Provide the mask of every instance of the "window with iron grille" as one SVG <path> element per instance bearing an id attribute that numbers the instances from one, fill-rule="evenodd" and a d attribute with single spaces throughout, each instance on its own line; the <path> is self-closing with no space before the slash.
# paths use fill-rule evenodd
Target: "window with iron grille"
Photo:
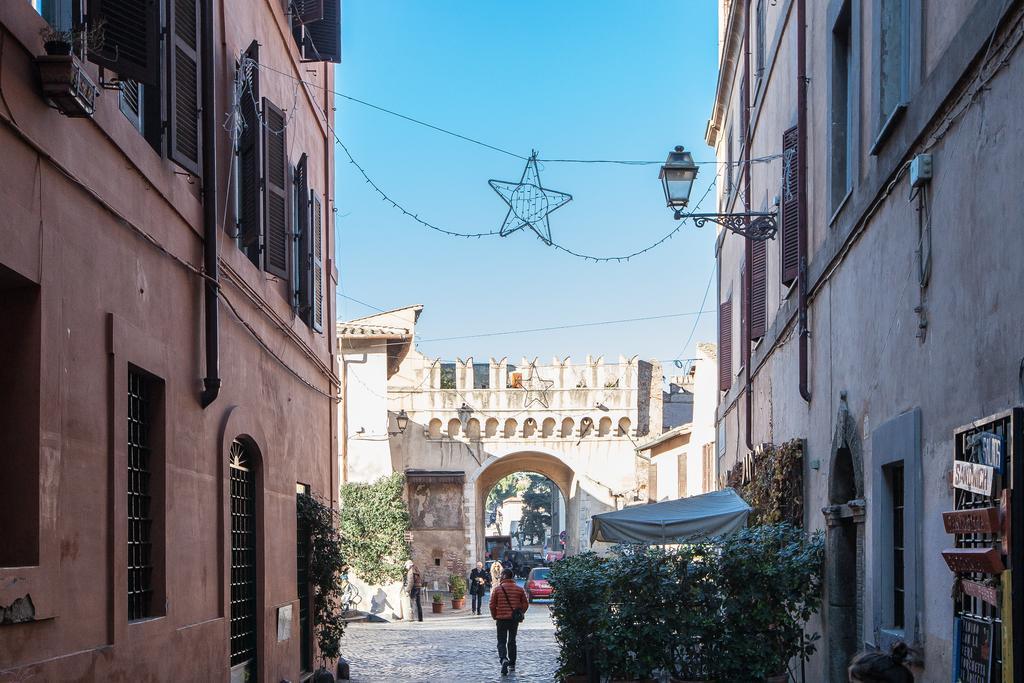
<path id="1" fill-rule="evenodd" d="M 229 456 L 230 488 L 231 547 L 230 598 L 231 617 L 230 632 L 230 662 L 232 666 L 255 661 L 257 640 L 257 581 L 256 566 L 257 550 L 256 485 L 255 466 L 246 444 L 236 440 L 232 444 Z"/>
<path id="2" fill-rule="evenodd" d="M 904 470 L 902 462 L 886 467 L 891 499 L 891 546 L 890 550 L 892 559 L 892 627 L 899 629 L 904 628 L 905 622 L 904 606 L 905 584 L 904 531 L 905 527 L 904 512 Z"/>
<path id="3" fill-rule="evenodd" d="M 127 483 L 128 567 L 128 619 L 135 620 L 153 616 L 154 571 L 153 550 L 154 505 L 152 496 L 153 462 L 153 443 L 155 380 L 136 369 L 130 368 L 128 374 L 128 479 Z"/>

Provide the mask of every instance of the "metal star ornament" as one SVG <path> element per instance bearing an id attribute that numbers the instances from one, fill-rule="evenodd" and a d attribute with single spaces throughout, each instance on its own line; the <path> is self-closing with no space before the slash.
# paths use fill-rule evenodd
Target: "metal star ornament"
<path id="1" fill-rule="evenodd" d="M 538 374 L 535 367 L 531 366 L 530 376 L 522 382 L 522 388 L 525 392 L 523 408 L 530 408 L 534 403 L 538 403 L 545 408 L 549 408 L 550 401 L 549 390 L 554 386 L 554 381 L 545 379 Z"/>
<path id="2" fill-rule="evenodd" d="M 537 159 L 538 152 L 533 150 L 519 182 L 488 180 L 489 185 L 505 201 L 509 208 L 499 233 L 503 237 L 528 226 L 549 247 L 552 241 L 548 215 L 573 199 L 571 194 L 544 188 L 540 183 Z"/>

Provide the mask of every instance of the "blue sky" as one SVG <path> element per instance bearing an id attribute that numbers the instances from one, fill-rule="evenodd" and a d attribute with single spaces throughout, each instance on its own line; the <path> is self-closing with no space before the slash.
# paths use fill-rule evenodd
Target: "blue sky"
<path id="1" fill-rule="evenodd" d="M 391 0 L 345 0 L 343 63 L 337 68 L 336 85 L 341 92 L 528 157 L 533 148 L 544 158 L 663 160 L 673 145 L 684 144 L 698 160 L 714 160 L 702 137 L 714 97 L 717 53 L 717 6 L 714 0 L 556 2 L 475 2 Z M 425 306 L 418 328 L 421 352 L 447 359 L 472 355 L 475 359 L 599 355 L 613 361 L 620 353 L 664 360 L 691 357 L 694 342 L 715 340 L 715 315 L 703 313 L 688 349 L 682 347 L 694 323 L 694 315 L 621 324 L 433 342 L 429 339 L 697 311 L 713 271 L 714 228 L 688 225 L 658 249 L 623 263 L 592 263 L 547 247 L 529 231 L 467 240 L 449 237 L 424 228 L 382 201 L 337 149 L 338 259 L 343 294 L 384 310 L 418 302 Z M 390 197 L 428 221 L 459 233 L 498 230 L 508 209 L 486 180 L 519 180 L 525 162 L 338 98 L 337 129 L 355 159 Z M 554 241 L 579 252 L 611 256 L 630 253 L 653 242 L 678 225 L 665 207 L 655 166 L 546 163 L 539 168 L 543 186 L 572 194 L 574 199 L 549 217 Z M 339 317 L 346 319 L 371 314 L 373 309 L 339 297 Z M 713 178 L 715 166 L 703 166 L 692 196 L 695 203 Z M 704 310 L 715 307 L 714 282 Z M 701 208 L 713 211 L 713 190 Z"/>

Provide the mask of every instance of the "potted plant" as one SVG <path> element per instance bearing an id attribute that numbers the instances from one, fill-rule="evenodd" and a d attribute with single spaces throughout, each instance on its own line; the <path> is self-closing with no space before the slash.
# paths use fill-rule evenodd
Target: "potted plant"
<path id="1" fill-rule="evenodd" d="M 41 31 L 46 54 L 37 56 L 35 61 L 39 75 L 42 93 L 49 105 L 69 117 L 90 117 L 94 111 L 98 89 L 82 65 L 86 50 L 96 49 L 103 41 L 103 22 L 98 22 L 92 29 L 78 28 L 70 30 L 58 30 L 48 26 Z"/>
<path id="2" fill-rule="evenodd" d="M 460 575 L 452 575 L 449 582 L 452 599 L 452 610 L 464 608 L 467 586 L 466 579 Z"/>
<path id="3" fill-rule="evenodd" d="M 439 592 L 435 592 L 432 596 L 432 613 L 442 613 L 443 609 L 444 596 Z"/>

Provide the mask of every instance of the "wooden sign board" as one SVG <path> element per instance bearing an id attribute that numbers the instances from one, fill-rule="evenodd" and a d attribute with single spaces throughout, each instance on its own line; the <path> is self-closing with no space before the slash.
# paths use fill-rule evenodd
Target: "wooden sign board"
<path id="1" fill-rule="evenodd" d="M 958 548 L 942 550 L 942 555 L 951 571 L 956 573 L 971 572 L 978 572 L 1000 574 L 1005 568 L 999 550 L 995 548 Z"/>
<path id="2" fill-rule="evenodd" d="M 996 587 L 965 579 L 961 583 L 961 589 L 964 594 L 977 598 L 997 608 L 1001 608 L 1000 591 Z"/>
<path id="3" fill-rule="evenodd" d="M 956 618 L 954 652 L 954 680 L 958 683 L 990 683 L 991 679 L 993 640 L 993 623 L 966 617 Z"/>
<path id="4" fill-rule="evenodd" d="M 952 534 L 988 533 L 998 533 L 1001 529 L 999 508 L 995 507 L 981 508 L 943 512 L 943 519 L 945 531 Z"/>
<path id="5" fill-rule="evenodd" d="M 954 464 L 953 477 L 953 487 L 982 495 L 992 495 L 994 480 L 995 469 L 989 466 L 960 460 L 955 460 Z"/>

